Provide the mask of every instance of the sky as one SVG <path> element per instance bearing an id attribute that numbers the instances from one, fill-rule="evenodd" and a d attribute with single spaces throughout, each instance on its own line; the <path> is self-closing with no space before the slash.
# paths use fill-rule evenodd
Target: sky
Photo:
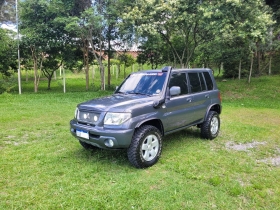
<path id="1" fill-rule="evenodd" d="M 1 24 L 0 27 L 1 28 L 15 31 L 16 33 L 16 26 L 12 24 Z"/>

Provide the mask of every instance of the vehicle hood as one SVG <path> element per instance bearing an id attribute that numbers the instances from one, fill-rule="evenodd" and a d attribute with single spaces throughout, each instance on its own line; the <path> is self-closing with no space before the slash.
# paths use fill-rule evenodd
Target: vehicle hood
<path id="1" fill-rule="evenodd" d="M 115 94 L 110 96 L 101 98 L 94 99 L 80 104 L 79 103 L 78 108 L 81 110 L 89 110 L 98 111 L 103 112 L 101 111 L 120 112 L 130 112 L 134 109 L 135 109 L 146 106 L 152 106 L 153 102 L 158 99 L 158 96 L 148 96 L 129 94 Z"/>

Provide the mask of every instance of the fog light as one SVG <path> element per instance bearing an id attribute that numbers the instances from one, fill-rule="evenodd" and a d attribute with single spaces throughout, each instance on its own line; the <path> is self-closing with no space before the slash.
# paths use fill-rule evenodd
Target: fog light
<path id="1" fill-rule="evenodd" d="M 106 139 L 105 142 L 104 142 L 107 147 L 113 147 L 114 145 L 114 143 L 112 139 Z"/>

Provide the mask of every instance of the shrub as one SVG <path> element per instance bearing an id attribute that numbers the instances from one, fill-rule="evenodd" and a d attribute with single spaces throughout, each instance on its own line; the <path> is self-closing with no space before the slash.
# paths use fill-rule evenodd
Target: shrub
<path id="1" fill-rule="evenodd" d="M 0 94 L 5 93 L 3 92 L 7 92 L 7 93 L 12 91 L 16 86 L 17 82 L 16 84 L 16 79 L 11 72 L 11 76 L 7 77 L 8 76 L 2 76 L 2 78 L 0 78 Z"/>

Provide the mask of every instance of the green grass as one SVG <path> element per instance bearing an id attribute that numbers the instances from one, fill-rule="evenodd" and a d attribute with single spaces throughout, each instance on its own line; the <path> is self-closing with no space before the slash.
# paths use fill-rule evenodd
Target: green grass
<path id="1" fill-rule="evenodd" d="M 223 82 L 218 79 L 218 85 L 221 89 L 223 101 L 223 111 L 221 117 L 221 131 L 219 137 L 212 141 L 203 140 L 199 138 L 199 129 L 191 128 L 165 137 L 162 155 L 158 163 L 150 168 L 142 170 L 133 168 L 129 163 L 126 156 L 126 151 L 109 151 L 103 150 L 87 151 L 83 149 L 69 131 L 69 122 L 72 118 L 77 104 L 86 100 L 104 95 L 110 94 L 110 91 L 97 91 L 99 85 L 93 86 L 93 90 L 84 91 L 84 83 L 77 75 L 72 78 L 68 78 L 68 90 L 66 94 L 62 93 L 62 85 L 54 80 L 51 92 L 44 89 L 46 81 L 42 80 L 37 94 L 32 93 L 32 81 L 22 83 L 24 92 L 21 96 L 16 93 L 0 95 L 0 209 L 279 209 L 280 197 L 280 165 L 273 165 L 272 159 L 280 156 L 280 108 L 280 76 L 254 78 L 250 85 L 244 80 L 230 80 Z M 255 145 L 244 150 L 232 149 L 236 146 L 244 146 Z M 113 84 L 118 85 L 118 79 Z"/>

